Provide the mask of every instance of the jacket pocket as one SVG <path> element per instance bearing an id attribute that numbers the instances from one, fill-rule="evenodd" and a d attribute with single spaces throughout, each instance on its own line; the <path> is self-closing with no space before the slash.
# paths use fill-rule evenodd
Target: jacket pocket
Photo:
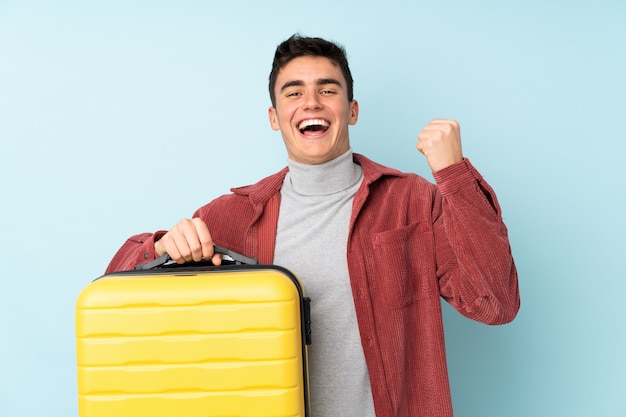
<path id="1" fill-rule="evenodd" d="M 384 303 L 387 308 L 400 308 L 405 307 L 420 299 L 434 297 L 439 297 L 434 252 L 433 235 L 430 227 L 424 223 L 414 223 L 398 229 L 390 230 L 373 234 L 373 248 L 376 254 L 377 262 L 375 266 L 374 280 L 375 296 Z"/>

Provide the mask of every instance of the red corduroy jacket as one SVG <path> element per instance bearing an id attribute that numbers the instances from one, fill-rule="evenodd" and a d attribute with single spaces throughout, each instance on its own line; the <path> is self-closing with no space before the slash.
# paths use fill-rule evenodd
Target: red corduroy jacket
<path id="1" fill-rule="evenodd" d="M 354 161 L 363 167 L 364 180 L 354 199 L 347 249 L 348 265 L 362 342 L 369 373 L 377 417 L 453 416 L 446 361 L 440 296 L 468 318 L 487 324 L 504 324 L 514 319 L 520 306 L 517 275 L 499 205 L 492 189 L 467 159 L 435 173 L 436 186 L 415 174 L 402 173 L 375 163 L 361 155 L 354 154 Z M 250 186 L 232 189 L 232 194 L 219 197 L 194 213 L 206 222 L 216 244 L 258 259 L 261 263 L 272 264 L 281 185 L 287 171 L 285 169 Z M 107 272 L 132 269 L 138 264 L 155 258 L 154 242 L 166 232 L 133 236 L 122 246 L 109 265 Z"/>

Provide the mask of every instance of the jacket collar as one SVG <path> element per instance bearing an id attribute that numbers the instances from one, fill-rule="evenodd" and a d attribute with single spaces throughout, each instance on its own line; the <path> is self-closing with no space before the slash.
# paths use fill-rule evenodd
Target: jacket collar
<path id="1" fill-rule="evenodd" d="M 288 170 L 287 166 L 280 171 L 261 180 L 255 184 L 241 187 L 232 188 L 231 191 L 235 194 L 249 196 L 253 204 L 259 204 L 263 205 L 275 194 L 279 192 Z M 353 158 L 354 162 L 362 166 L 364 178 L 364 185 L 368 186 L 384 176 L 393 176 L 400 177 L 408 175 L 398 170 L 381 165 L 360 154 L 354 153 Z"/>

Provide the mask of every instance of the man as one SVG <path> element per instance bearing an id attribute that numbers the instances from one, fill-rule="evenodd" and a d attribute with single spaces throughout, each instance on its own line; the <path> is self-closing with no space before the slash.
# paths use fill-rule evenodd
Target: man
<path id="1" fill-rule="evenodd" d="M 452 416 L 452 410 L 446 364 L 440 296 L 469 318 L 488 324 L 501 324 L 513 320 L 519 308 L 517 274 L 495 193 L 462 153 L 459 124 L 451 120 L 435 119 L 418 134 L 417 149 L 426 157 L 437 186 L 418 176 L 379 165 L 351 151 L 348 127 L 358 122 L 359 104 L 353 99 L 352 80 L 344 50 L 335 44 L 318 38 L 293 36 L 277 47 L 269 84 L 272 103 L 268 114 L 272 128 L 281 132 L 288 155 L 288 167 L 254 185 L 238 188 L 200 208 L 191 219 L 183 219 L 170 230 L 131 237 L 112 260 L 107 272 L 126 269 L 166 253 L 179 263 L 206 258 L 219 265 L 221 257 L 213 252 L 214 243 L 266 262 L 285 266 L 299 276 L 312 300 L 312 320 L 315 324 L 315 342 L 309 349 L 311 408 L 314 417 L 357 416 Z"/>

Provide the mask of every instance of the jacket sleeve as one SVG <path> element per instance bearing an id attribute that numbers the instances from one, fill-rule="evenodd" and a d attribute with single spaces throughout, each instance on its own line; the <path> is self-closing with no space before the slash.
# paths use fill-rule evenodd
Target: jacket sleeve
<path id="1" fill-rule="evenodd" d="M 512 321 L 519 310 L 520 302 L 517 272 L 510 247 L 507 229 L 502 219 L 501 210 L 493 190 L 466 158 L 461 162 L 434 173 L 435 178 L 441 197 L 435 204 L 433 210 L 437 266 L 440 291 L 443 298 L 462 314 L 474 320 L 488 324 L 502 324 Z"/>
<path id="2" fill-rule="evenodd" d="M 154 233 L 144 233 L 135 235 L 127 239 L 125 243 L 121 246 L 109 264 L 105 273 L 109 273 L 128 270 L 133 270 L 137 264 L 151 261 L 157 257 L 154 246 L 155 242 L 164 235 L 167 231 L 161 231 Z"/>

